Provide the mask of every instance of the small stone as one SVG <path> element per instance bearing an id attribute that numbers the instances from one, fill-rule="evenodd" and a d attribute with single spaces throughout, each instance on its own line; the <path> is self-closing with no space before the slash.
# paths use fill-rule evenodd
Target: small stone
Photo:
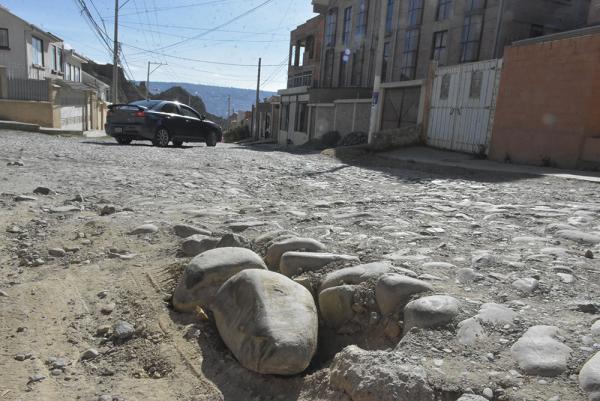
<path id="1" fill-rule="evenodd" d="M 9 227 L 5 230 L 9 233 L 16 234 L 18 234 L 22 232 L 22 229 L 19 227 L 15 225 L 13 225 Z"/>
<path id="2" fill-rule="evenodd" d="M 101 336 L 103 336 L 109 333 L 111 329 L 111 326 L 109 325 L 102 325 L 96 328 L 96 335 Z"/>
<path id="3" fill-rule="evenodd" d="M 127 322 L 123 321 L 119 321 L 114 324 L 113 329 L 113 338 L 123 341 L 132 338 L 135 333 L 135 329 L 134 326 Z"/>
<path id="4" fill-rule="evenodd" d="M 457 401 L 487 401 L 487 399 L 481 396 L 472 394 L 464 394 L 464 395 L 460 397 Z"/>
<path id="5" fill-rule="evenodd" d="M 74 202 L 84 202 L 84 198 L 81 194 L 77 194 L 72 200 Z"/>
<path id="6" fill-rule="evenodd" d="M 115 214 L 117 210 L 116 210 L 115 206 L 111 205 L 105 205 L 100 211 L 100 216 L 106 216 L 110 215 Z"/>
<path id="7" fill-rule="evenodd" d="M 404 308 L 404 334 L 408 333 L 414 327 L 429 329 L 442 327 L 452 322 L 459 313 L 459 303 L 455 298 L 448 296 L 428 296 L 411 302 Z"/>
<path id="8" fill-rule="evenodd" d="M 216 248 L 220 240 L 217 238 L 208 237 L 200 234 L 196 234 L 186 238 L 182 243 L 182 251 L 184 255 L 190 257 L 194 257 L 201 254 L 205 252 Z"/>
<path id="9" fill-rule="evenodd" d="M 95 349 L 92 348 L 88 349 L 82 353 L 81 358 L 83 360 L 90 360 L 94 359 L 99 356 L 99 352 Z"/>
<path id="10" fill-rule="evenodd" d="M 189 225 L 180 224 L 174 226 L 173 229 L 176 235 L 182 238 L 186 238 L 195 235 L 199 234 L 200 235 L 210 236 L 213 234 L 208 230 Z"/>
<path id="11" fill-rule="evenodd" d="M 575 278 L 573 275 L 565 273 L 557 273 L 557 275 L 562 283 L 568 284 L 572 284 L 575 280 Z"/>
<path id="12" fill-rule="evenodd" d="M 50 371 L 53 376 L 58 376 L 62 374 L 63 372 L 63 370 L 59 369 L 54 369 Z"/>
<path id="13" fill-rule="evenodd" d="M 100 291 L 97 295 L 98 298 L 103 299 L 107 297 L 109 293 L 109 291 L 107 290 L 102 290 L 104 291 Z"/>
<path id="14" fill-rule="evenodd" d="M 156 225 L 152 224 L 144 224 L 133 229 L 133 230 L 128 234 L 133 235 L 152 234 L 157 233 L 159 229 Z"/>
<path id="15" fill-rule="evenodd" d="M 23 167 L 24 165 L 24 163 L 20 161 L 15 161 L 13 162 L 9 162 L 8 161 L 7 166 L 12 166 Z"/>
<path id="16" fill-rule="evenodd" d="M 43 375 L 39 373 L 37 373 L 29 377 L 29 382 L 27 384 L 40 382 L 46 379 L 47 378 Z"/>
<path id="17" fill-rule="evenodd" d="M 6 291 L 0 290 L 0 297 L 7 297 L 9 296 L 8 293 L 4 292 Z"/>
<path id="18" fill-rule="evenodd" d="M 64 214 L 76 212 L 81 212 L 82 209 L 80 207 L 67 205 L 68 206 L 62 206 L 54 207 L 50 209 L 49 210 L 50 213 L 59 214 Z"/>
<path id="19" fill-rule="evenodd" d="M 587 250 L 585 253 L 585 258 L 590 259 L 594 259 L 595 255 L 594 254 L 591 250 Z"/>
<path id="20" fill-rule="evenodd" d="M 106 315 L 111 314 L 114 310 L 116 306 L 116 304 L 115 303 L 111 303 L 101 307 L 101 310 L 100 308 L 101 313 Z"/>
<path id="21" fill-rule="evenodd" d="M 29 358 L 28 357 L 27 354 L 19 354 L 15 355 L 14 359 L 18 361 L 24 361 Z"/>
<path id="22" fill-rule="evenodd" d="M 512 287 L 519 291 L 523 292 L 524 293 L 530 294 L 532 293 L 538 288 L 539 284 L 538 280 L 537 280 L 533 278 L 523 278 L 517 280 L 512 283 Z"/>
<path id="23" fill-rule="evenodd" d="M 46 187 L 36 187 L 38 188 L 34 189 L 33 193 L 39 195 L 52 195 L 56 193 L 52 190 Z"/>
<path id="24" fill-rule="evenodd" d="M 112 395 L 101 395 L 98 399 L 98 401 L 113 401 L 113 399 Z"/>
<path id="25" fill-rule="evenodd" d="M 37 198 L 29 196 L 21 195 L 20 195 L 14 198 L 15 203 L 16 202 L 28 202 L 37 201 Z"/>
<path id="26" fill-rule="evenodd" d="M 48 254 L 53 257 L 57 257 L 60 258 L 66 256 L 66 252 L 64 249 L 60 248 L 52 248 L 48 250 Z"/>
<path id="27" fill-rule="evenodd" d="M 494 394 L 493 390 L 489 388 L 485 388 L 482 393 L 483 396 L 489 400 L 493 399 L 494 398 Z"/>

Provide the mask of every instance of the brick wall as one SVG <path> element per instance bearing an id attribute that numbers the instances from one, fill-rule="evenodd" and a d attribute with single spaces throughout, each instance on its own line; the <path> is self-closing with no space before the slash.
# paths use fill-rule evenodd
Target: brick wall
<path id="1" fill-rule="evenodd" d="M 538 165 L 551 165 L 567 168 L 580 167 L 583 158 L 595 152 L 584 152 L 585 148 L 597 142 L 588 139 L 600 136 L 600 41 L 600 33 L 577 37 L 509 47 L 505 51 L 504 64 L 491 143 L 490 157 L 496 160 Z"/>

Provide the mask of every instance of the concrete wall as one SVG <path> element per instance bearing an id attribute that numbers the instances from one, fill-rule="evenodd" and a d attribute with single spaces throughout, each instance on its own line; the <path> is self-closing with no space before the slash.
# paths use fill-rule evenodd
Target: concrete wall
<path id="1" fill-rule="evenodd" d="M 592 138 L 600 138 L 600 64 L 600 33 L 550 41 L 542 41 L 510 47 L 506 50 L 492 137 L 490 158 L 501 161 L 509 159 L 513 162 L 540 165 L 547 164 L 567 168 L 577 167 L 583 159 L 597 158 L 598 141 Z M 600 162 L 600 160 L 584 160 L 588 162 Z"/>
<path id="2" fill-rule="evenodd" d="M 24 101 L 8 100 L 0 99 L 0 120 L 23 122 L 39 125 L 45 127 L 55 127 L 54 122 L 54 116 L 53 107 L 50 102 Z"/>

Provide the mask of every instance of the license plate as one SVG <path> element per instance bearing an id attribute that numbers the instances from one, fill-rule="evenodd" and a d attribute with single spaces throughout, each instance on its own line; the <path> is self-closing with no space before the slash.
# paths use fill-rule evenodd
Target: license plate
<path id="1" fill-rule="evenodd" d="M 123 133 L 123 128 L 119 127 L 115 127 L 113 130 L 114 133 L 117 134 Z"/>

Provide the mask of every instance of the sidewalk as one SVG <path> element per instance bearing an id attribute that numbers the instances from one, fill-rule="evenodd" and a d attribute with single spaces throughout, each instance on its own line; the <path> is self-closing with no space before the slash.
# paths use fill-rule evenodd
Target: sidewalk
<path id="1" fill-rule="evenodd" d="M 377 156 L 385 159 L 407 162 L 412 162 L 481 171 L 509 173 L 537 176 L 546 176 L 567 179 L 571 179 L 590 182 L 600 183 L 600 172 L 595 172 L 579 170 L 565 170 L 553 168 L 511 164 L 479 159 L 472 155 L 423 147 L 409 147 L 387 152 L 377 153 Z"/>

